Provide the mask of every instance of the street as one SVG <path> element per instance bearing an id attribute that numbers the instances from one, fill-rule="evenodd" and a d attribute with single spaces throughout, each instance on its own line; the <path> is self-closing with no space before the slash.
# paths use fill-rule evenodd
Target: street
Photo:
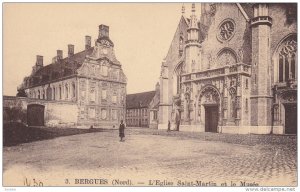
<path id="1" fill-rule="evenodd" d="M 36 185 L 51 186 L 149 186 L 297 186 L 297 163 L 296 136 L 281 136 L 259 135 L 248 136 L 211 133 L 201 133 L 167 132 L 163 130 L 159 130 L 136 128 L 126 128 L 125 133 L 125 142 L 119 142 L 118 130 L 112 130 L 68 136 L 22 144 L 10 147 L 3 147 L 3 164 L 4 168 L 3 177 L 4 186 L 32 186 Z"/>

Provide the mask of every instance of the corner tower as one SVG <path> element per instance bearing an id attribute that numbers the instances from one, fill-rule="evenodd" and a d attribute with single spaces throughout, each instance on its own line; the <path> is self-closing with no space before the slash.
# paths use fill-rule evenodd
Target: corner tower
<path id="1" fill-rule="evenodd" d="M 251 120 L 252 126 L 258 126 L 259 132 L 264 133 L 269 133 L 271 126 L 271 109 L 272 104 L 271 81 L 271 67 L 270 44 L 270 32 L 272 24 L 272 19 L 267 12 L 269 11 L 268 4 L 264 3 L 258 3 L 253 5 L 254 13 L 254 18 L 251 19 L 252 41 L 252 65 L 251 88 Z"/>
<path id="2" fill-rule="evenodd" d="M 195 71 L 201 70 L 201 66 L 200 63 L 201 59 L 201 54 L 200 50 L 201 46 L 199 42 L 199 30 L 197 17 L 195 14 L 195 5 L 193 2 L 192 7 L 192 13 L 190 19 L 189 28 L 187 29 L 188 37 L 186 43 L 186 50 L 185 48 L 186 56 L 186 65 L 185 72 L 187 73 L 191 73 Z"/>

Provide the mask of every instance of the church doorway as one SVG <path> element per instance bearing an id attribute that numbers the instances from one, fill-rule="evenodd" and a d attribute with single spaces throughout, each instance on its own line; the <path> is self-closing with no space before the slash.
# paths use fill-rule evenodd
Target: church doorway
<path id="1" fill-rule="evenodd" d="M 46 108 L 42 105 L 36 104 L 32 104 L 27 106 L 27 124 L 30 126 L 44 126 L 44 108 Z"/>
<path id="2" fill-rule="evenodd" d="M 217 132 L 218 124 L 218 118 L 219 120 L 218 113 L 218 105 L 208 105 L 206 106 L 205 107 L 205 132 Z"/>
<path id="3" fill-rule="evenodd" d="M 297 105 L 295 104 L 286 104 L 284 105 L 285 109 L 285 134 L 297 134 Z"/>

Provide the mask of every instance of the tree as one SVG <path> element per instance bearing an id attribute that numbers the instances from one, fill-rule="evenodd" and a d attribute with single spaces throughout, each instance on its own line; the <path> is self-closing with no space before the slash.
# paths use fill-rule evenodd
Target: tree
<path id="1" fill-rule="evenodd" d="M 18 93 L 15 95 L 18 97 L 27 97 L 27 94 L 26 94 L 24 89 L 18 90 Z"/>

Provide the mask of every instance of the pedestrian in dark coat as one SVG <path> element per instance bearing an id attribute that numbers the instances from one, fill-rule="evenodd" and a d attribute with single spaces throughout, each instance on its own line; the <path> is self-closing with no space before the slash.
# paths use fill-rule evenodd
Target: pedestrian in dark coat
<path id="1" fill-rule="evenodd" d="M 167 131 L 170 131 L 171 125 L 170 121 L 168 121 L 168 127 Z"/>
<path id="2" fill-rule="evenodd" d="M 124 136 L 125 138 L 125 124 L 124 126 L 123 121 L 122 119 L 119 127 L 119 134 L 120 140 L 122 143 Z"/>

